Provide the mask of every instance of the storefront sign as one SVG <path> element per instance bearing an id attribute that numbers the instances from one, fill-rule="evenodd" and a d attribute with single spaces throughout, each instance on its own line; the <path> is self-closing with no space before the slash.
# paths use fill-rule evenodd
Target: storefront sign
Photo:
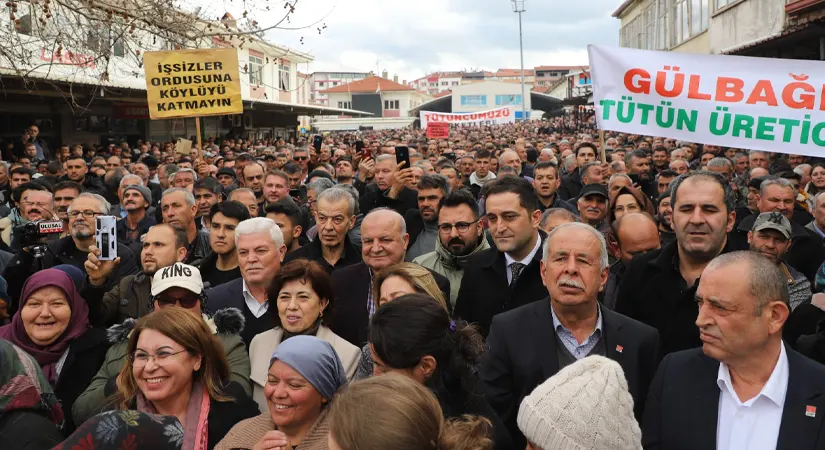
<path id="1" fill-rule="evenodd" d="M 115 118 L 124 119 L 149 119 L 149 110 L 147 105 L 113 105 L 113 114 Z"/>
<path id="2" fill-rule="evenodd" d="M 449 139 L 449 123 L 445 122 L 430 122 L 426 130 L 426 134 L 427 138 L 442 139 Z"/>
<path id="3" fill-rule="evenodd" d="M 428 124 L 439 122 L 450 124 L 471 125 L 494 125 L 511 123 L 515 123 L 515 116 L 509 106 L 496 109 L 471 113 L 445 113 L 425 111 L 420 112 L 421 129 L 427 129 Z"/>
<path id="4" fill-rule="evenodd" d="M 591 45 L 588 49 L 593 80 L 593 95 L 599 128 L 635 134 L 660 136 L 693 142 L 729 147 L 818 156 L 825 154 L 825 62 L 649 51 Z"/>
<path id="5" fill-rule="evenodd" d="M 149 114 L 152 119 L 202 116 L 224 114 L 239 114 L 244 111 L 241 97 L 237 49 L 198 49 L 194 50 L 162 51 L 145 53 L 144 58 Z"/>

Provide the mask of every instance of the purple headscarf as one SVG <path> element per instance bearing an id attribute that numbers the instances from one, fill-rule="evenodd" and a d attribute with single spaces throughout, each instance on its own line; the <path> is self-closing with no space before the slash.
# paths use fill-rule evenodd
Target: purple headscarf
<path id="1" fill-rule="evenodd" d="M 72 280 L 67 273 L 56 269 L 47 269 L 36 273 L 27 279 L 22 289 L 20 306 L 11 323 L 0 328 L 0 337 L 9 341 L 21 348 L 36 359 L 49 382 L 54 386 L 57 378 L 56 365 L 72 340 L 81 336 L 90 328 L 88 304 L 78 293 Z M 56 287 L 64 292 L 71 310 L 71 317 L 66 329 L 55 341 L 50 344 L 43 346 L 35 344 L 27 334 L 20 313 L 31 296 L 35 291 L 48 286 Z"/>

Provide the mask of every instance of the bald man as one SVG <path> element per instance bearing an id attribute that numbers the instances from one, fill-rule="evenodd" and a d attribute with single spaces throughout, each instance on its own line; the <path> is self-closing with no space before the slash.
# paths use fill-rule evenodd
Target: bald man
<path id="1" fill-rule="evenodd" d="M 618 286 L 625 269 L 635 255 L 658 249 L 660 248 L 660 239 L 656 222 L 647 213 L 634 213 L 623 216 L 612 224 L 613 233 L 618 248 L 614 255 L 620 260 L 611 266 L 608 280 L 603 292 L 602 302 L 606 307 L 613 309 L 615 305 Z"/>
<path id="2" fill-rule="evenodd" d="M 361 225 L 361 249 L 363 262 L 342 268 L 332 273 L 334 291 L 336 295 L 336 315 L 333 319 L 330 327 L 334 333 L 359 347 L 363 347 L 367 343 L 369 320 L 375 312 L 378 300 L 373 298 L 372 283 L 375 273 L 391 265 L 403 262 L 409 242 L 409 236 L 404 218 L 394 210 L 383 208 L 378 208 L 368 212 Z M 450 299 L 450 282 L 441 275 L 430 271 L 446 299 Z"/>

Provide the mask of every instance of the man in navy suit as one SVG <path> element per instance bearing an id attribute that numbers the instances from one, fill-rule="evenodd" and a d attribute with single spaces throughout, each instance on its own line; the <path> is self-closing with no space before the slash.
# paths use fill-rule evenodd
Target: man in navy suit
<path id="1" fill-rule="evenodd" d="M 698 449 L 737 450 L 812 450 L 825 448 L 825 367 L 797 353 L 782 342 L 782 329 L 789 314 L 789 298 L 787 280 L 778 266 L 756 252 L 740 251 L 718 256 L 704 269 L 696 293 L 699 312 L 696 321 L 703 347 L 669 354 L 662 362 L 650 388 L 643 425 L 643 445 L 645 449 L 691 450 Z"/>
<path id="2" fill-rule="evenodd" d="M 516 448 L 525 448 L 525 440 L 515 421 L 522 399 L 548 378 L 575 361 L 591 355 L 601 355 L 617 361 L 623 368 L 634 403 L 636 416 L 640 418 L 648 387 L 657 367 L 659 359 L 658 331 L 654 328 L 613 312 L 598 303 L 598 294 L 604 287 L 609 274 L 608 256 L 604 236 L 593 227 L 580 223 L 568 223 L 555 228 L 546 239 L 540 259 L 541 280 L 550 294 L 548 298 L 527 304 L 495 316 L 487 340 L 488 348 L 480 364 L 479 375 L 488 400 L 507 427 Z"/>

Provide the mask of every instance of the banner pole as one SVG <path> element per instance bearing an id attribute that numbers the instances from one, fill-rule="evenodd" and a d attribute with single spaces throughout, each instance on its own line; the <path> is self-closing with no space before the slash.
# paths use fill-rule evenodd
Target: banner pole
<path id="1" fill-rule="evenodd" d="M 603 165 L 607 162 L 606 157 L 606 152 L 605 141 L 604 132 L 603 130 L 599 130 L 599 139 L 601 151 L 601 160 Z"/>
<path id="2" fill-rule="evenodd" d="M 198 152 L 196 159 L 196 161 L 201 158 L 202 154 L 202 146 L 201 129 L 200 116 L 195 116 L 196 132 L 196 140 L 197 144 L 196 144 Z"/>

